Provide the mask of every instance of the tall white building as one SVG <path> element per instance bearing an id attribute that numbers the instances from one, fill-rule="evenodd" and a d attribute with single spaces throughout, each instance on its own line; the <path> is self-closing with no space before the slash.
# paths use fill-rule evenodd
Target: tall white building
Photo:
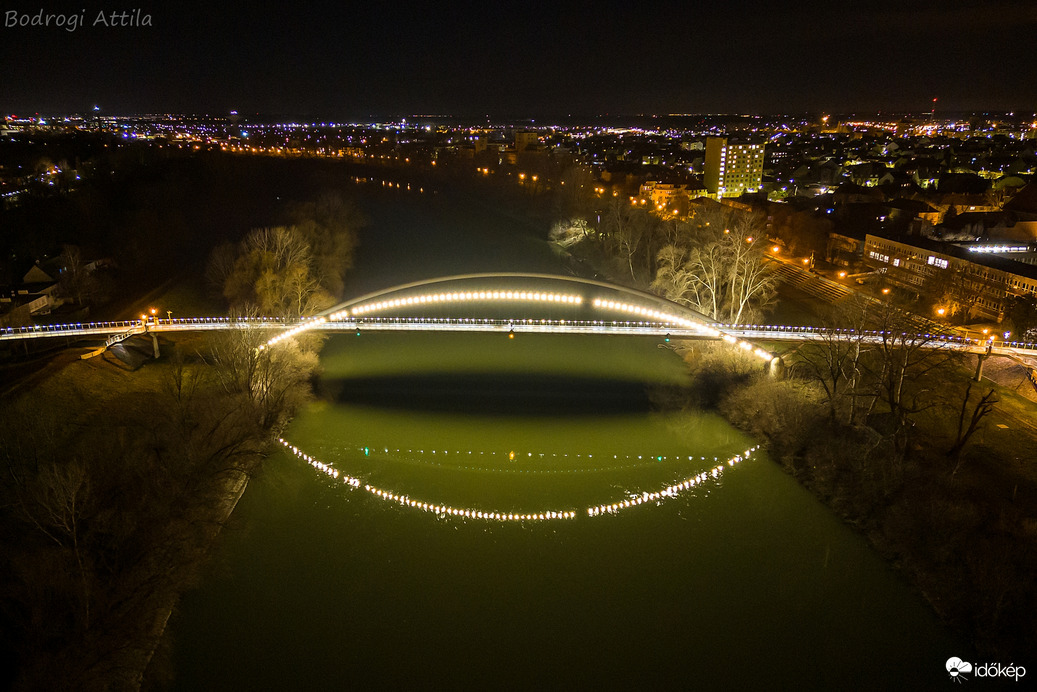
<path id="1" fill-rule="evenodd" d="M 719 197 L 735 197 L 747 192 L 752 193 L 761 189 L 764 160 L 764 144 L 728 144 L 727 138 L 709 137 L 706 143 L 704 182 L 708 192 Z"/>

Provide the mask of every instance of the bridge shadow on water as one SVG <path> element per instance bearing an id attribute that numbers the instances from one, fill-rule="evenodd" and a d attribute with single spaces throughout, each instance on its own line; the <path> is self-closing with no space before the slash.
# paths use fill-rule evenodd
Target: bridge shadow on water
<path id="1" fill-rule="evenodd" d="M 518 373 L 423 373 L 322 379 L 317 388 L 318 397 L 338 403 L 429 412 L 471 415 L 544 415 L 589 416 L 645 412 L 654 409 L 645 383 L 617 378 L 583 377 Z"/>

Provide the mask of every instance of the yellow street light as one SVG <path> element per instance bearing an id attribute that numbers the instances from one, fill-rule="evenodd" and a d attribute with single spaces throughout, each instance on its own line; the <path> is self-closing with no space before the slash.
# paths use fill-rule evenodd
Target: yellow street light
<path id="1" fill-rule="evenodd" d="M 845 271 L 839 271 L 838 274 L 839 278 L 844 278 L 847 276 L 847 272 Z"/>
<path id="2" fill-rule="evenodd" d="M 776 245 L 771 248 L 773 253 L 779 253 L 780 251 L 780 247 Z"/>
<path id="3" fill-rule="evenodd" d="M 941 307 L 936 310 L 936 311 L 940 316 L 944 316 L 946 312 L 946 308 Z"/>

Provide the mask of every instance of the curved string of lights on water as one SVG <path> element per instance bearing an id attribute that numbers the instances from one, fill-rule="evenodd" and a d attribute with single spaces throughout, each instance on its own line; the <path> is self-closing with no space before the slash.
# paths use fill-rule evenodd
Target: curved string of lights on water
<path id="1" fill-rule="evenodd" d="M 411 449 L 363 446 L 358 445 L 341 448 L 345 451 L 376 460 L 380 456 L 388 461 L 467 471 L 491 471 L 497 473 L 542 475 L 559 475 L 593 473 L 641 468 L 672 462 L 693 461 L 720 461 L 719 457 L 659 454 L 595 454 L 589 453 L 525 452 L 486 450 Z M 612 460 L 621 463 L 610 463 L 606 465 L 560 469 L 538 468 L 522 468 L 522 460 L 546 461 L 550 459 L 575 461 L 584 460 Z M 510 466 L 473 464 L 466 461 L 480 458 L 508 462 Z M 451 457 L 464 459 L 464 462 L 454 463 L 445 460 Z"/>
<path id="2" fill-rule="evenodd" d="M 599 505 L 587 508 L 587 513 L 591 518 L 605 514 L 614 514 L 624 510 L 651 502 L 659 503 L 664 500 L 673 498 L 710 480 L 717 481 L 727 468 L 732 468 L 737 464 L 751 457 L 752 453 L 758 450 L 758 445 L 745 450 L 743 454 L 732 457 L 724 463 L 718 464 L 710 469 L 654 492 L 644 492 L 639 495 L 635 494 L 627 499 L 606 504 Z"/>
<path id="3" fill-rule="evenodd" d="M 501 522 L 522 522 L 564 520 L 571 520 L 577 516 L 577 511 L 570 509 L 559 510 L 553 509 L 531 512 L 505 512 L 469 507 L 460 507 L 420 499 L 404 494 L 400 494 L 365 483 L 358 478 L 343 474 L 329 465 L 307 454 L 281 437 L 279 441 L 287 449 L 321 473 L 335 480 L 341 480 L 343 484 L 355 488 L 361 488 L 375 497 L 409 508 L 442 516 L 450 516 Z"/>
<path id="4" fill-rule="evenodd" d="M 462 507 L 422 499 L 374 486 L 354 476 L 342 474 L 336 469 L 304 452 L 284 439 L 279 437 L 279 442 L 288 450 L 322 474 L 353 488 L 361 488 L 376 498 L 414 510 L 436 514 L 441 517 L 453 517 L 502 522 L 536 522 L 574 519 L 581 513 L 572 509 L 546 509 L 534 511 L 506 512 L 484 508 Z M 613 515 L 621 511 L 649 503 L 659 504 L 663 501 L 677 497 L 708 482 L 718 482 L 725 470 L 749 458 L 759 447 L 754 446 L 709 469 L 653 492 L 627 492 L 627 499 L 587 507 L 582 514 L 592 518 L 607 515 Z"/>

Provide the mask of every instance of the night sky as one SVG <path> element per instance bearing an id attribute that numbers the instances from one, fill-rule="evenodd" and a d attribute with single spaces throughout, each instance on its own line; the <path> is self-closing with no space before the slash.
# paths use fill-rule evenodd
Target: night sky
<path id="1" fill-rule="evenodd" d="M 326 118 L 436 114 L 503 118 L 614 114 L 928 111 L 935 96 L 938 110 L 1037 110 L 1037 0 L 843 0 L 827 3 L 748 2 L 744 1 L 508 3 L 345 1 L 338 3 L 135 3 L 0 0 L 0 113 L 19 114 L 85 111 L 97 103 L 110 114 L 162 112 L 290 114 Z M 8 27 L 11 13 L 35 15 L 42 9 L 45 14 L 78 15 L 86 21 L 74 31 L 56 27 Z M 106 27 L 94 24 L 97 13 L 138 9 L 151 16 L 151 26 Z"/>

